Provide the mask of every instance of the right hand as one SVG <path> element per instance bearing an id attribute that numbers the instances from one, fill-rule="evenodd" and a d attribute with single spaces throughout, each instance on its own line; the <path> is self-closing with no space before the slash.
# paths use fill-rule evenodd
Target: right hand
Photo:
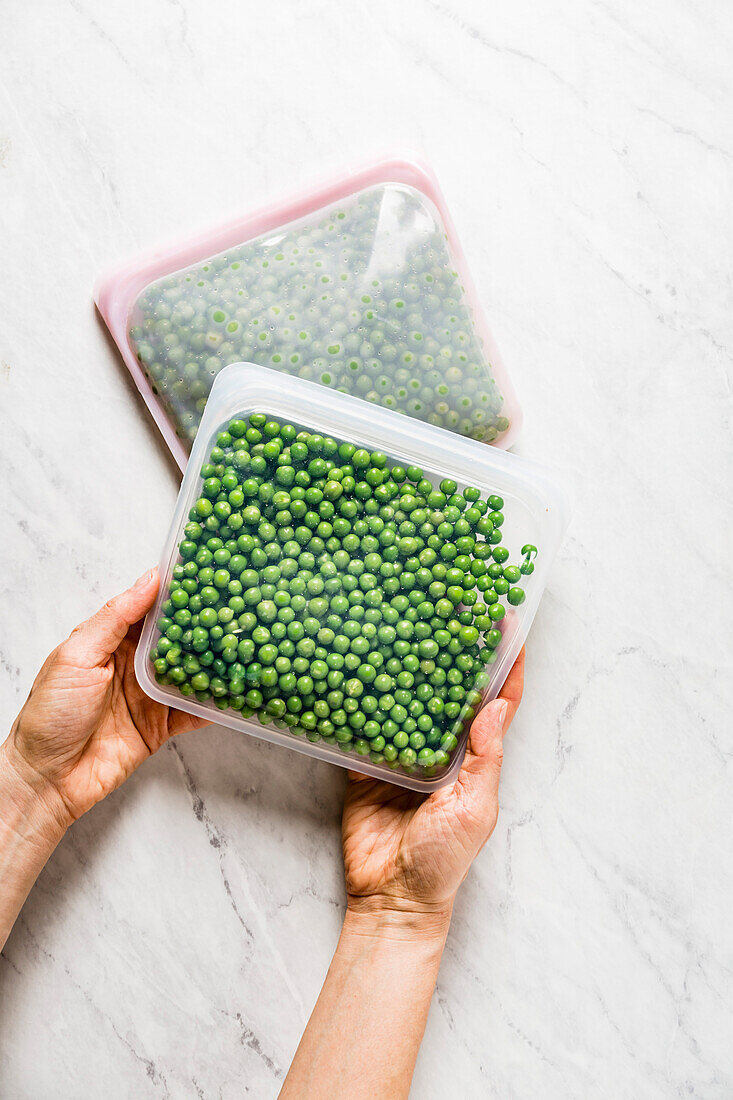
<path id="1" fill-rule="evenodd" d="M 355 911 L 431 912 L 449 914 L 456 893 L 471 864 L 494 829 L 498 814 L 498 790 L 503 754 L 503 738 L 520 703 L 523 687 L 525 653 L 522 649 L 498 697 L 486 705 L 475 718 L 470 731 L 466 755 L 454 785 L 440 788 L 428 797 L 367 777 L 351 774 L 343 814 L 343 848 L 349 909 Z"/>

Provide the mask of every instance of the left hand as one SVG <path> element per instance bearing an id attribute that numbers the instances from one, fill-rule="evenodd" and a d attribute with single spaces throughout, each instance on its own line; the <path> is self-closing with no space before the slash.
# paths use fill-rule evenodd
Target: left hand
<path id="1" fill-rule="evenodd" d="M 140 688 L 134 673 L 133 661 L 142 619 L 155 600 L 159 583 L 157 568 L 146 572 L 133 587 L 109 601 L 99 612 L 78 627 L 46 660 L 5 743 L 0 748 L 0 770 L 12 789 L 17 786 L 43 803 L 60 829 L 66 827 L 121 784 L 148 757 L 173 735 L 205 724 L 203 720 L 153 701 Z"/>

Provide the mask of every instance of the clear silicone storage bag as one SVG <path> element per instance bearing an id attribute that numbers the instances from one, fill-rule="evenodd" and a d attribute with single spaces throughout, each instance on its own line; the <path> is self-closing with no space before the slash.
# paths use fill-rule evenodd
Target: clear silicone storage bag
<path id="1" fill-rule="evenodd" d="M 185 474 L 161 560 L 161 589 L 155 605 L 146 619 L 134 662 L 139 683 L 152 698 L 230 727 L 408 788 L 427 792 L 453 780 L 463 759 L 470 720 L 480 705 L 499 691 L 527 635 L 567 521 L 563 496 L 535 464 L 427 424 L 416 424 L 394 412 L 248 363 L 226 367 L 215 381 Z"/>
<path id="2" fill-rule="evenodd" d="M 450 215 L 432 171 L 411 161 L 389 160 L 344 175 L 319 188 L 142 261 L 126 264 L 102 279 L 95 293 L 96 302 L 136 383 L 182 469 L 187 459 L 213 379 L 225 365 L 245 359 L 338 390 L 461 434 L 506 448 L 515 436 L 521 420 L 518 405 L 497 350 L 485 324 Z"/>

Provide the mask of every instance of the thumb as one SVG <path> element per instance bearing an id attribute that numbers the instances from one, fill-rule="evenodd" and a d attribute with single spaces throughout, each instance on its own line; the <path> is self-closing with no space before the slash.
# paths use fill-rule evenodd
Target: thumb
<path id="1" fill-rule="evenodd" d="M 130 627 L 141 619 L 151 607 L 157 594 L 159 583 L 158 571 L 156 567 L 143 574 L 132 587 L 108 601 L 97 613 L 74 629 L 64 647 L 66 658 L 81 667 L 92 667 L 106 663 L 125 637 Z"/>
<path id="2" fill-rule="evenodd" d="M 461 772 L 462 783 L 478 815 L 489 822 L 497 812 L 499 783 L 503 757 L 503 739 L 509 708 L 508 700 L 499 697 L 486 705 L 473 721 L 469 736 L 466 754 Z"/>

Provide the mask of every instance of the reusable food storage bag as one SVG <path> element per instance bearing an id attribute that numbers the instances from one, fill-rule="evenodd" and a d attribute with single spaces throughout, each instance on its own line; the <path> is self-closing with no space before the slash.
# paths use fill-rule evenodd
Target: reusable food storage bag
<path id="1" fill-rule="evenodd" d="M 342 177 L 322 187 L 147 259 L 127 264 L 102 279 L 95 292 L 96 302 L 138 387 L 181 468 L 185 465 L 213 379 L 225 365 L 245 360 L 315 382 L 471 438 L 505 447 L 514 439 L 521 419 L 518 405 L 497 350 L 485 325 L 455 231 L 435 178 L 429 170 L 407 161 L 387 161 Z"/>
<path id="2" fill-rule="evenodd" d="M 242 731 L 415 790 L 430 791 L 454 779 L 464 755 L 469 722 L 482 702 L 497 695 L 528 633 L 566 523 L 563 498 L 538 468 L 522 459 L 342 394 L 247 363 L 228 367 L 216 378 L 187 467 L 161 560 L 160 596 L 145 622 L 134 663 L 140 684 L 154 699 Z"/>

